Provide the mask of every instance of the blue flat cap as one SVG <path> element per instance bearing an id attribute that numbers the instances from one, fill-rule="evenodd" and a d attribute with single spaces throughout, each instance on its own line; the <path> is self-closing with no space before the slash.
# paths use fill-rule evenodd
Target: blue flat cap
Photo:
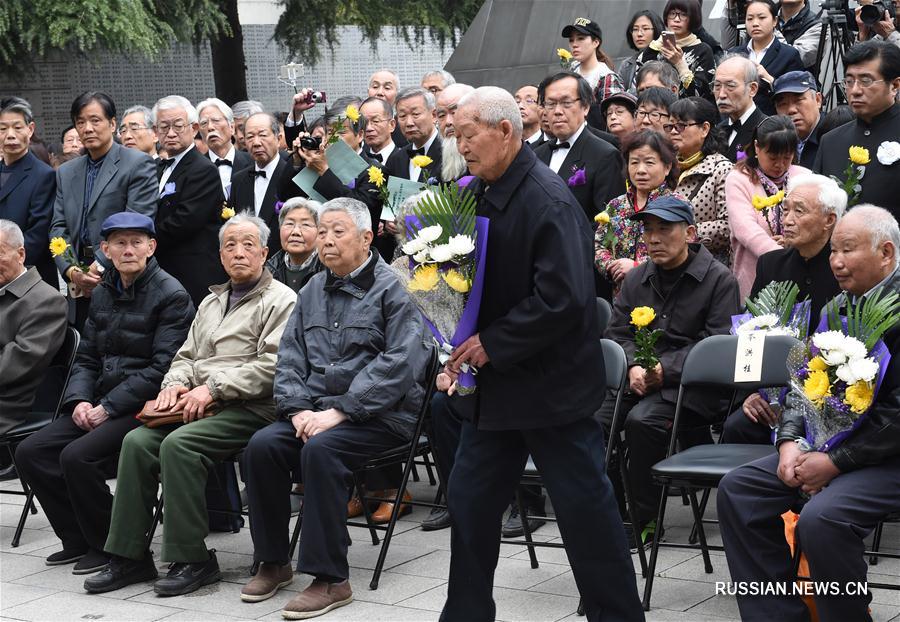
<path id="1" fill-rule="evenodd" d="M 775 80 L 773 87 L 773 97 L 783 93 L 803 93 L 809 90 L 818 91 L 816 81 L 810 72 L 797 70 L 785 73 Z"/>
<path id="2" fill-rule="evenodd" d="M 145 215 L 133 212 L 124 211 L 113 214 L 106 218 L 102 224 L 100 233 L 102 238 L 105 239 L 114 231 L 127 230 L 138 231 L 146 233 L 150 236 L 155 238 L 155 228 L 153 220 Z"/>
<path id="3" fill-rule="evenodd" d="M 642 220 L 645 216 L 652 215 L 669 222 L 685 222 L 692 226 L 695 222 L 691 204 L 684 200 L 675 196 L 667 195 L 655 199 L 647 204 L 644 209 L 629 217 L 633 220 Z"/>

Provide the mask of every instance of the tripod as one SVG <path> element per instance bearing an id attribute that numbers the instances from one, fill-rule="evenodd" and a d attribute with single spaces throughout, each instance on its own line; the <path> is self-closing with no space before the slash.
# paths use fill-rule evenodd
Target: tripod
<path id="1" fill-rule="evenodd" d="M 816 64 L 818 71 L 817 79 L 822 89 L 823 97 L 823 110 L 828 111 L 847 102 L 846 94 L 842 83 L 843 69 L 843 57 L 845 53 L 853 43 L 845 12 L 828 10 L 823 12 L 821 16 L 822 28 L 820 35 Z"/>

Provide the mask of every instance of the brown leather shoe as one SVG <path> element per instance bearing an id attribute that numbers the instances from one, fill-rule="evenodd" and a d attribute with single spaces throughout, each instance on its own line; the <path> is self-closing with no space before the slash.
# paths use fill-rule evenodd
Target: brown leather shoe
<path id="1" fill-rule="evenodd" d="M 360 516 L 364 513 L 362 503 L 358 496 L 354 495 L 348 503 L 348 518 L 354 518 Z"/>
<path id="2" fill-rule="evenodd" d="M 293 571 L 290 564 L 281 565 L 270 563 L 261 563 L 255 576 L 241 589 L 241 600 L 247 602 L 259 602 L 274 596 L 279 589 L 288 585 L 293 582 Z"/>
<path id="3" fill-rule="evenodd" d="M 338 583 L 329 583 L 317 580 L 314 581 L 302 592 L 289 601 L 282 612 L 283 618 L 291 620 L 306 619 L 322 615 L 333 609 L 349 604 L 353 600 L 351 587 L 348 580 Z"/>
<path id="4" fill-rule="evenodd" d="M 386 501 L 381 503 L 376 511 L 372 516 L 373 522 L 379 524 L 389 522 L 395 504 Z M 398 517 L 408 514 L 412 511 L 412 506 L 402 503 L 399 512 Z M 413 500 L 410 494 L 407 490 L 402 498 L 405 503 Z M 387 491 L 390 493 L 386 496 L 394 497 L 397 491 Z"/>

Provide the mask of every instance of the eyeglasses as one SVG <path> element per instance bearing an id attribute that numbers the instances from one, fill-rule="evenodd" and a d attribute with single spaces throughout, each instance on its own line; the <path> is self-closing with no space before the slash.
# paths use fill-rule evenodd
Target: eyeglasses
<path id="1" fill-rule="evenodd" d="M 581 102 L 578 100 L 560 100 L 562 101 L 545 100 L 544 104 L 544 108 L 550 110 L 554 110 L 559 106 L 567 110 L 572 108 L 572 107 Z"/>
<path id="2" fill-rule="evenodd" d="M 871 88 L 875 83 L 886 82 L 882 79 L 874 79 L 868 76 L 863 76 L 859 78 L 846 77 L 842 82 L 846 89 L 851 89 L 857 84 L 863 88 Z"/>
<path id="3" fill-rule="evenodd" d="M 182 121 L 178 121 L 174 123 L 159 123 L 156 128 L 159 133 L 164 135 L 168 134 L 170 129 L 174 129 L 175 132 L 179 134 L 183 132 L 190 125 Z"/>
<path id="4" fill-rule="evenodd" d="M 673 10 L 668 13 L 667 18 L 668 19 L 686 20 L 688 17 L 687 13 L 676 10 Z"/>
<path id="5" fill-rule="evenodd" d="M 638 110 L 636 114 L 637 118 L 648 118 L 655 122 L 659 121 L 664 117 L 667 119 L 671 116 L 667 113 L 656 111 L 648 111 Z"/>
<path id="6" fill-rule="evenodd" d="M 118 133 L 121 137 L 129 133 L 136 133 L 137 131 L 150 129 L 146 126 L 144 126 L 137 123 L 132 123 L 120 126 L 118 129 Z"/>
<path id="7" fill-rule="evenodd" d="M 701 126 L 703 123 L 693 122 L 686 123 L 678 122 L 679 123 L 665 124 L 662 126 L 665 131 L 670 133 L 674 130 L 679 134 L 683 133 L 686 128 L 690 126 Z"/>
<path id="8" fill-rule="evenodd" d="M 199 125 L 204 128 L 211 124 L 214 125 L 219 125 L 226 121 L 224 117 L 207 117 L 205 118 L 200 118 Z"/>
<path id="9" fill-rule="evenodd" d="M 370 125 L 380 125 L 388 122 L 390 120 L 380 117 L 375 116 L 367 118 L 367 123 Z"/>

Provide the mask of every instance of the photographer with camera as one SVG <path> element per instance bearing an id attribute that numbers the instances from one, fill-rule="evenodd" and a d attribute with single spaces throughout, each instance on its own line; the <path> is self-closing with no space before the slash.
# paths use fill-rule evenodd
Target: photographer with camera
<path id="1" fill-rule="evenodd" d="M 297 137 L 302 133 L 307 133 L 312 130 L 308 125 L 305 118 L 305 112 L 309 110 L 319 103 L 326 103 L 327 99 L 325 92 L 315 90 L 311 88 L 302 88 L 293 96 L 291 104 L 291 111 L 284 123 L 284 137 L 287 145 L 293 145 Z"/>
<path id="2" fill-rule="evenodd" d="M 899 0 L 859 0 L 860 6 L 856 8 L 855 13 L 856 22 L 858 29 L 857 40 L 861 42 L 870 40 L 890 42 L 900 47 L 900 34 L 898 30 L 897 9 L 900 4 Z"/>

